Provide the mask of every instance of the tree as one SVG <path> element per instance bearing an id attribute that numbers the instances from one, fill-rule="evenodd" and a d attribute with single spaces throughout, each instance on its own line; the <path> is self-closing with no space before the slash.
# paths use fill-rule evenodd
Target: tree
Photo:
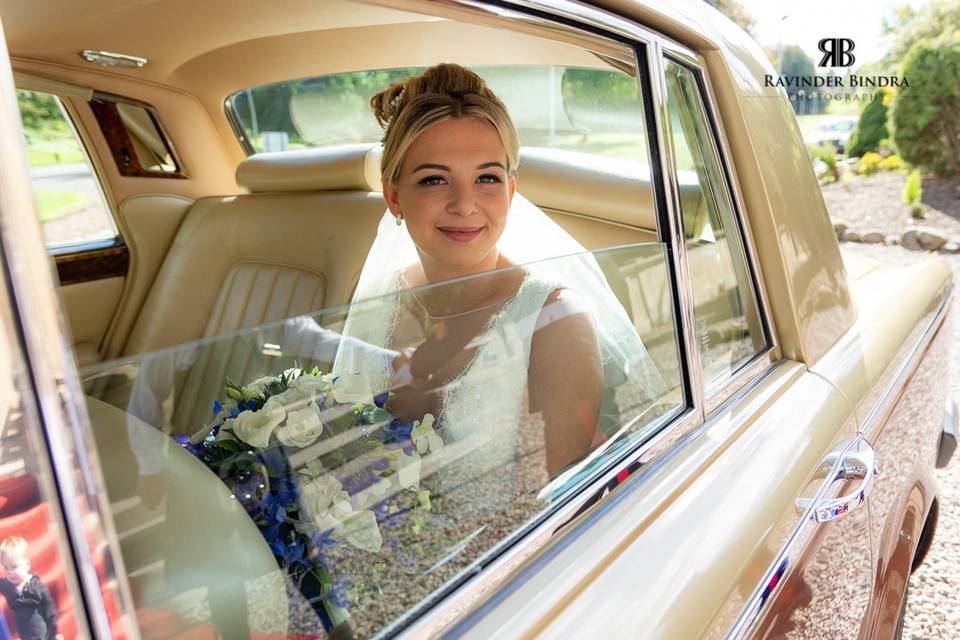
<path id="1" fill-rule="evenodd" d="M 893 99 L 890 117 L 893 139 L 902 157 L 911 163 L 942 174 L 960 173 L 960 30 L 934 39 L 922 40 L 913 45 L 906 55 L 901 74 L 909 84 L 902 87 Z"/>
<path id="2" fill-rule="evenodd" d="M 871 100 L 866 104 L 861 112 L 858 122 L 849 140 L 846 151 L 848 156 L 861 156 L 868 151 L 876 151 L 880 142 L 890 136 L 886 125 L 888 110 L 884 98 L 885 92 L 877 92 Z"/>
<path id="3" fill-rule="evenodd" d="M 884 21 L 884 31 L 889 35 L 893 36 L 894 40 L 887 59 L 897 62 L 902 60 L 912 45 L 920 40 L 933 38 L 960 30 L 960 0 L 931 0 L 918 11 L 908 5 L 902 6 L 891 16 Z"/>

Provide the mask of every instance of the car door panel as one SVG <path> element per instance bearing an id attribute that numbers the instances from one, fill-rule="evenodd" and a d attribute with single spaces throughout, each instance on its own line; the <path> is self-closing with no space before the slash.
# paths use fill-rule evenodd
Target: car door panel
<path id="1" fill-rule="evenodd" d="M 875 446 L 882 470 L 870 499 L 871 536 L 874 546 L 874 591 L 867 617 L 872 627 L 867 633 L 881 638 L 893 634 L 919 536 L 934 496 L 935 484 L 929 474 L 946 406 L 945 365 L 948 355 L 949 331 L 940 326 L 949 309 L 950 271 L 942 262 L 927 260 L 907 266 L 878 266 L 862 270 L 851 283 L 851 291 L 860 311 L 860 320 L 814 368 L 838 386 L 856 405 L 862 435 Z"/>
<path id="2" fill-rule="evenodd" d="M 724 635 L 737 618 L 759 580 L 786 542 L 802 514 L 793 504 L 807 492 L 822 458 L 842 441 L 852 438 L 857 431 L 848 402 L 831 386 L 796 363 L 782 360 L 762 381 L 729 404 L 685 442 L 637 474 L 563 539 L 518 575 L 515 582 L 453 632 L 477 638 L 540 632 L 555 638 L 580 634 L 677 638 Z M 639 601 L 630 597 L 639 582 L 650 597 Z"/>

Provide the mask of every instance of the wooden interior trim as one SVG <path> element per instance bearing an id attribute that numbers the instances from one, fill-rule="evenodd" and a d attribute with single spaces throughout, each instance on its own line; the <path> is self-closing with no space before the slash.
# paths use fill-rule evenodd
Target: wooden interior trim
<path id="1" fill-rule="evenodd" d="M 114 277 L 126 277 L 129 267 L 129 250 L 125 244 L 111 247 L 60 254 L 54 256 L 61 286 L 83 282 Z"/>
<path id="2" fill-rule="evenodd" d="M 175 159 L 178 169 L 174 171 L 157 171 L 144 169 L 140 163 L 126 127 L 122 121 L 116 103 L 96 97 L 88 103 L 98 122 L 116 163 L 119 173 L 124 176 L 160 178 L 187 179 L 186 173 L 180 167 L 179 161 Z M 154 114 L 150 112 L 151 117 L 157 125 Z M 164 132 L 158 126 L 158 130 L 165 136 Z"/>

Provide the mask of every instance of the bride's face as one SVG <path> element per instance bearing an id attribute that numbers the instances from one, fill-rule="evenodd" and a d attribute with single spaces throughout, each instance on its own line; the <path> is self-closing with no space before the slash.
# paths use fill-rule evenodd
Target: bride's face
<path id="1" fill-rule="evenodd" d="M 393 215 L 402 215 L 411 237 L 418 249 L 425 269 L 437 272 L 466 273 L 495 268 L 497 259 L 496 243 L 502 234 L 515 188 L 514 178 L 508 174 L 506 152 L 495 129 L 480 119 L 467 117 L 442 121 L 424 130 L 409 147 L 396 184 L 383 183 L 384 197 Z"/>

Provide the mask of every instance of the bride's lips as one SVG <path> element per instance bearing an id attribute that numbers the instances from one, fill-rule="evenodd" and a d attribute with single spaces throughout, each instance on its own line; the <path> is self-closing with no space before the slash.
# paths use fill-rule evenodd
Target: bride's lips
<path id="1" fill-rule="evenodd" d="M 481 234 L 485 228 L 484 226 L 462 227 L 446 226 L 436 227 L 441 233 L 454 242 L 463 243 L 467 243 L 471 241 Z"/>

